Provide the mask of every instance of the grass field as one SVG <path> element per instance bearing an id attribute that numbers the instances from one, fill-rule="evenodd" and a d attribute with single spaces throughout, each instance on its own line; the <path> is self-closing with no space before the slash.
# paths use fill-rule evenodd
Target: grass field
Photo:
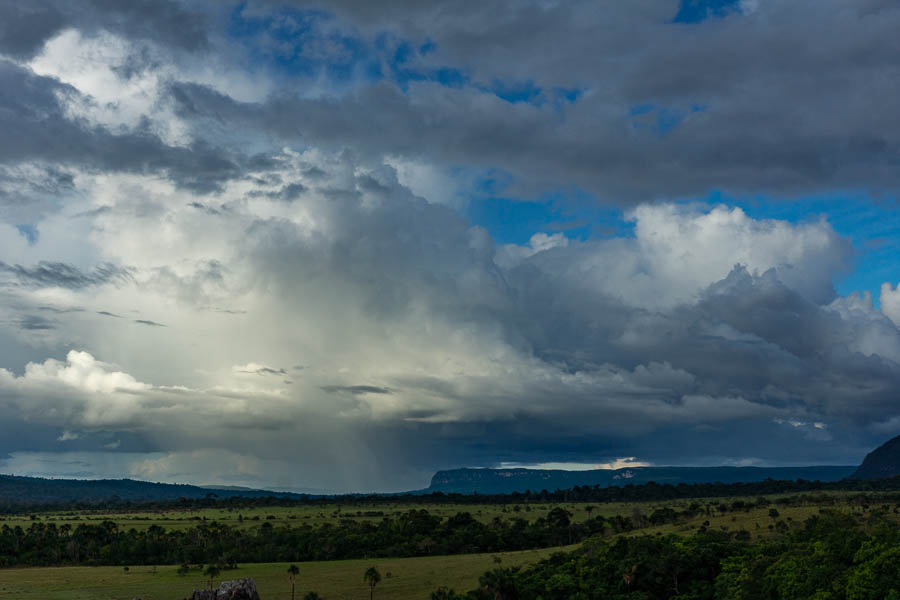
<path id="1" fill-rule="evenodd" d="M 363 580 L 363 574 L 368 567 L 375 565 L 384 577 L 376 588 L 375 598 L 400 600 L 428 598 L 430 592 L 442 585 L 461 591 L 474 588 L 482 572 L 499 565 L 494 561 L 499 558 L 502 566 L 523 565 L 536 562 L 556 551 L 572 549 L 572 547 L 519 552 L 399 559 L 378 559 L 299 563 L 300 573 L 296 583 L 297 598 L 301 598 L 309 591 L 315 591 L 326 599 L 368 599 L 368 588 Z M 119 600 L 139 597 L 143 600 L 175 600 L 190 596 L 193 589 L 205 587 L 206 583 L 197 569 L 184 576 L 178 575 L 176 566 L 162 566 L 153 573 L 151 567 L 132 567 L 127 575 L 121 567 L 68 567 L 13 569 L 0 570 L 0 599 L 33 600 Z M 223 572 L 219 580 L 253 577 L 257 584 L 262 600 L 283 600 L 291 598 L 286 563 L 242 564 L 238 570 Z"/>
<path id="2" fill-rule="evenodd" d="M 279 507 L 238 510 L 205 509 L 200 511 L 40 513 L 33 516 L 35 521 L 77 524 L 111 519 L 122 528 L 146 528 L 155 523 L 168 529 L 190 527 L 205 519 L 251 529 L 269 521 L 276 525 L 322 524 L 346 518 L 378 520 L 414 509 L 425 509 L 444 518 L 465 511 L 486 523 L 497 517 L 537 519 L 558 505 L 572 513 L 576 522 L 594 516 L 649 517 L 657 508 L 670 507 L 682 512 L 695 503 L 703 511 L 691 520 L 657 526 L 648 526 L 622 535 L 691 535 L 702 527 L 714 530 L 747 531 L 754 540 L 778 535 L 776 523 L 782 520 L 790 528 L 797 527 L 824 508 L 862 516 L 885 507 L 889 516 L 898 518 L 900 506 L 878 501 L 878 494 L 868 494 L 866 505 L 856 493 L 832 493 L 820 504 L 793 502 L 790 506 L 777 501 L 783 496 L 769 496 L 770 507 L 724 512 L 717 509 L 717 503 L 730 505 L 739 500 L 755 502 L 756 498 L 697 499 L 641 503 L 578 504 L 574 503 L 518 505 L 462 505 L 348 504 L 320 506 Z M 301 571 L 297 586 L 298 599 L 311 589 L 326 598 L 368 598 L 368 591 L 361 577 L 366 568 L 376 564 L 384 577 L 376 591 L 376 597 L 398 599 L 427 598 L 430 592 L 443 584 L 459 591 L 472 589 L 482 573 L 498 565 L 511 566 L 537 562 L 561 548 L 518 552 L 419 558 L 334 561 L 299 564 Z M 12 569 L 0 570 L 0 599 L 45 600 L 127 599 L 160 600 L 188 597 L 193 589 L 206 585 L 198 569 L 179 577 L 174 566 L 161 566 L 153 573 L 150 567 L 134 566 L 127 575 L 121 567 L 68 567 Z M 239 570 L 222 573 L 221 579 L 252 577 L 257 581 L 263 600 L 290 598 L 285 564 L 241 564 Z M 0 518 L 0 525 L 27 527 L 34 522 L 29 514 Z M 779 511 L 776 518 L 768 514 L 771 507 Z"/>
<path id="3" fill-rule="evenodd" d="M 74 527 L 82 523 L 97 523 L 107 520 L 116 521 L 121 531 L 132 528 L 143 530 L 157 524 L 170 531 L 195 527 L 199 522 L 212 521 L 243 529 L 255 529 L 266 521 L 278 526 L 320 525 L 326 523 L 338 524 L 342 519 L 379 522 L 384 517 L 395 516 L 414 509 L 424 509 L 432 514 L 445 518 L 467 511 L 477 520 L 487 523 L 496 518 L 523 518 L 530 521 L 546 516 L 551 509 L 558 506 L 572 513 L 572 521 L 580 522 L 592 517 L 632 516 L 636 507 L 647 517 L 657 508 L 670 507 L 682 511 L 692 504 L 712 507 L 711 515 L 696 519 L 687 524 L 690 528 L 708 519 L 713 527 L 739 527 L 743 525 L 754 532 L 758 523 L 763 530 L 771 523 L 766 509 L 756 509 L 749 514 L 729 513 L 722 515 L 715 510 L 716 503 L 730 504 L 739 500 L 755 502 L 754 498 L 692 499 L 635 503 L 543 503 L 498 505 L 494 504 L 446 504 L 338 503 L 323 505 L 304 505 L 292 507 L 268 507 L 237 509 L 166 510 L 138 512 L 71 511 L 0 516 L 0 525 L 28 527 L 35 521 L 68 524 Z M 835 498 L 839 510 L 863 510 L 852 501 L 861 494 L 853 492 L 834 492 L 827 495 Z M 782 509 L 783 517 L 801 521 L 818 510 L 819 506 L 794 506 Z M 774 505 L 783 495 L 767 497 Z M 878 494 L 867 493 L 868 498 Z"/>
<path id="4" fill-rule="evenodd" d="M 335 504 L 323 506 L 270 507 L 239 509 L 165 510 L 147 512 L 71 511 L 17 515 L 0 517 L 0 525 L 28 527 L 33 521 L 54 522 L 59 526 L 67 523 L 73 527 L 81 523 L 95 523 L 107 520 L 115 521 L 121 529 L 146 529 L 155 524 L 170 529 L 183 529 L 195 526 L 201 521 L 213 521 L 244 529 L 255 528 L 267 521 L 277 526 L 319 525 L 325 523 L 337 524 L 342 519 L 379 522 L 382 518 L 398 515 L 411 510 L 424 509 L 435 515 L 446 518 L 462 512 L 469 512 L 478 520 L 487 523 L 498 517 L 505 518 L 519 517 L 531 521 L 544 516 L 555 506 L 560 506 L 573 513 L 573 521 L 584 521 L 589 516 L 624 514 L 630 514 L 631 505 L 622 503 L 594 504 L 577 503 L 517 505 L 409 504 Z M 666 503 L 653 503 L 661 506 Z"/>

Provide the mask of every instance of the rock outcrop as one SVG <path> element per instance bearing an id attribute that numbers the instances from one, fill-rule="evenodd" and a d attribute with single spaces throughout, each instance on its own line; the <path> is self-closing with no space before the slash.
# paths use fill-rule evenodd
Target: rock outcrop
<path id="1" fill-rule="evenodd" d="M 856 479 L 874 479 L 900 476 L 900 436 L 896 436 L 871 452 L 867 455 L 858 469 L 852 476 Z"/>
<path id="2" fill-rule="evenodd" d="M 195 590 L 188 600 L 260 600 L 254 580 L 251 578 L 241 579 L 221 582 L 220 586 L 216 589 L 204 590 Z"/>

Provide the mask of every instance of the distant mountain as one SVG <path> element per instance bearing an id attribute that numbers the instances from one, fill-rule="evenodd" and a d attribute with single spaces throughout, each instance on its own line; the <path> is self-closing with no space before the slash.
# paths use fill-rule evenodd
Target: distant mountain
<path id="1" fill-rule="evenodd" d="M 487 469 L 464 468 L 437 472 L 425 492 L 500 494 L 504 493 L 563 489 L 589 485 L 611 486 L 655 482 L 660 484 L 699 483 L 729 483 L 762 481 L 766 479 L 780 480 L 837 481 L 850 476 L 856 469 L 851 466 L 808 466 L 806 467 L 640 467 L 605 470 L 576 471 L 527 469 L 523 468 Z"/>
<path id="2" fill-rule="evenodd" d="M 871 452 L 866 456 L 862 463 L 853 475 L 853 478 L 860 479 L 874 479 L 891 477 L 900 475 L 900 435 L 888 441 Z"/>
<path id="3" fill-rule="evenodd" d="M 266 490 L 214 488 L 189 485 L 145 482 L 128 479 L 106 480 L 48 479 L 7 475 L 0 475 L 0 505 L 26 505 L 62 502 L 74 502 L 97 503 L 117 498 L 123 501 L 156 501 L 173 500 L 184 497 L 190 499 L 203 498 L 212 493 L 220 498 L 231 497 L 267 497 L 300 498 L 304 495 L 282 492 L 275 492 Z"/>

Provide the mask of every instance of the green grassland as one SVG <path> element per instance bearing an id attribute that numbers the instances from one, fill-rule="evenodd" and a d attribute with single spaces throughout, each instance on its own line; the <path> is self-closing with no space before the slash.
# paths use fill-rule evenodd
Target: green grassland
<path id="1" fill-rule="evenodd" d="M 27 527 L 36 521 L 55 523 L 58 527 L 67 524 L 74 527 L 82 523 L 97 523 L 107 520 L 114 521 L 121 530 L 135 529 L 141 531 L 155 525 L 171 530 L 181 530 L 193 527 L 204 521 L 213 521 L 240 529 L 253 529 L 268 521 L 274 526 L 296 527 L 303 525 L 317 526 L 328 523 L 335 525 L 346 519 L 377 522 L 386 517 L 395 517 L 411 510 L 425 510 L 444 519 L 465 511 L 485 524 L 497 518 L 506 519 L 520 518 L 531 521 L 544 517 L 556 506 L 571 512 L 573 522 L 582 522 L 591 517 L 633 516 L 635 509 L 649 517 L 656 509 L 670 507 L 682 512 L 692 505 L 710 508 L 710 514 L 679 525 L 678 531 L 697 526 L 708 519 L 712 527 L 739 528 L 743 526 L 755 532 L 757 523 L 764 530 L 772 522 L 766 509 L 754 509 L 749 512 L 721 513 L 715 508 L 720 504 L 731 504 L 736 501 L 755 502 L 757 497 L 731 497 L 727 498 L 693 499 L 627 503 L 576 503 L 464 504 L 335 502 L 321 505 L 254 507 L 226 509 L 208 508 L 191 510 L 174 508 L 151 511 L 78 511 L 44 512 L 0 516 L 0 525 Z M 780 507 L 778 499 L 802 497 L 801 493 L 765 496 L 782 514 L 782 519 L 803 520 L 818 510 L 819 504 Z M 863 509 L 857 505 L 857 498 L 878 498 L 879 493 L 827 492 L 816 495 L 834 499 L 835 504 L 828 507 L 846 511 Z"/>
<path id="2" fill-rule="evenodd" d="M 116 522 L 120 529 L 144 530 L 154 525 L 176 530 L 190 528 L 203 521 L 214 521 L 241 529 L 258 528 L 264 521 L 276 526 L 298 526 L 306 524 L 316 526 L 327 523 L 337 524 L 344 519 L 378 522 L 385 517 L 393 517 L 411 510 L 425 509 L 432 514 L 445 518 L 467 511 L 477 520 L 488 523 L 495 518 L 521 518 L 532 521 L 545 516 L 553 507 L 560 506 L 573 514 L 572 520 L 578 522 L 586 520 L 590 516 L 613 516 L 617 514 L 630 514 L 632 505 L 623 503 L 594 504 L 576 503 L 551 504 L 547 503 L 507 505 L 487 504 L 407 504 L 336 503 L 325 505 L 302 505 L 291 507 L 257 507 L 241 509 L 213 509 L 112 512 L 108 511 L 70 511 L 13 515 L 0 518 L 0 525 L 28 527 L 34 521 L 54 522 L 59 526 L 68 524 L 74 527 L 81 523 L 101 522 L 107 519 Z M 662 506 L 666 503 L 651 503 Z"/>
<path id="3" fill-rule="evenodd" d="M 375 598 L 398 600 L 427 598 L 430 592 L 443 585 L 462 591 L 476 587 L 480 574 L 498 564 L 512 566 L 533 564 L 555 552 L 572 548 L 558 548 L 505 553 L 395 559 L 378 559 L 299 563 L 300 572 L 296 583 L 297 598 L 301 598 L 309 591 L 315 591 L 327 599 L 368 599 L 368 589 L 362 575 L 369 566 L 376 566 L 383 577 L 376 589 Z M 139 597 L 143 600 L 175 600 L 189 596 L 193 589 L 206 587 L 206 583 L 199 569 L 193 569 L 188 575 L 179 576 L 175 566 L 152 567 L 143 566 L 130 568 L 127 574 L 121 567 L 67 567 L 12 569 L 0 570 L 0 599 L 43 600 L 115 600 Z M 255 578 L 262 600 L 279 600 L 291 598 L 286 563 L 243 564 L 236 570 L 224 572 L 218 579 Z"/>
<path id="4" fill-rule="evenodd" d="M 379 520 L 419 508 L 445 518 L 466 511 L 482 522 L 519 517 L 532 520 L 546 516 L 555 506 L 569 510 L 576 522 L 592 517 L 621 515 L 641 524 L 640 528 L 620 535 L 690 535 L 702 529 L 747 532 L 746 539 L 772 538 L 826 509 L 864 517 L 877 511 L 900 522 L 900 507 L 875 493 L 834 492 L 817 495 L 815 501 L 806 501 L 803 495 L 766 496 L 769 506 L 759 506 L 756 498 L 685 499 L 635 503 L 544 503 L 499 505 L 350 503 L 224 510 L 216 509 L 134 512 L 82 511 L 0 517 L 0 525 L 29 527 L 36 520 L 76 526 L 80 523 L 113 520 L 122 528 L 143 529 L 155 524 L 169 529 L 189 528 L 207 520 L 244 528 L 255 528 L 267 522 L 277 526 L 322 525 L 350 518 Z M 392 559 L 348 560 L 300 563 L 301 574 L 297 586 L 298 598 L 312 589 L 326 598 L 366 598 L 368 591 L 361 577 L 366 568 L 375 564 L 385 577 L 376 591 L 376 598 L 427 598 L 429 593 L 443 584 L 460 591 L 474 588 L 481 574 L 497 565 L 512 566 L 536 562 L 561 548 L 502 553 Z M 132 567 L 127 574 L 121 567 L 71 567 L 0 569 L 0 598 L 63 600 L 139 598 L 143 600 L 181 598 L 205 584 L 200 570 L 196 567 L 186 576 L 178 576 L 176 566 Z M 220 579 L 254 577 L 264 600 L 290 597 L 285 563 L 239 564 L 239 570 L 224 572 Z M 648 518 L 658 509 L 670 508 L 682 513 L 690 508 L 697 516 L 653 527 Z M 734 510 L 734 504 L 743 500 L 749 508 Z"/>

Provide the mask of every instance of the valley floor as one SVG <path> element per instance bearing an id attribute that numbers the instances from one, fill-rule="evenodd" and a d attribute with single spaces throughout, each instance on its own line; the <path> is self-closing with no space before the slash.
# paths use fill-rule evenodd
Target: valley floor
<path id="1" fill-rule="evenodd" d="M 369 598 L 369 590 L 362 577 L 367 567 L 376 566 L 384 578 L 375 589 L 375 598 L 389 598 L 393 600 L 420 600 L 429 596 L 430 592 L 443 585 L 461 592 L 477 586 L 479 576 L 495 565 L 498 557 L 502 566 L 511 566 L 533 564 L 555 552 L 570 550 L 574 547 L 566 547 L 517 552 L 413 558 L 356 560 L 298 563 L 300 571 L 296 585 L 296 599 L 301 599 L 308 591 L 315 591 L 326 600 L 365 600 Z M 150 567 L 131 567 L 127 574 L 122 567 L 65 567 L 10 569 L 0 570 L 0 600 L 130 600 L 138 597 L 144 600 L 179 600 L 190 596 L 193 589 L 206 587 L 206 581 L 197 569 L 184 576 L 177 575 L 177 566 Z M 288 600 L 291 596 L 286 563 L 240 564 L 238 570 L 224 571 L 217 579 L 222 580 L 252 577 L 256 582 L 262 600 Z"/>

